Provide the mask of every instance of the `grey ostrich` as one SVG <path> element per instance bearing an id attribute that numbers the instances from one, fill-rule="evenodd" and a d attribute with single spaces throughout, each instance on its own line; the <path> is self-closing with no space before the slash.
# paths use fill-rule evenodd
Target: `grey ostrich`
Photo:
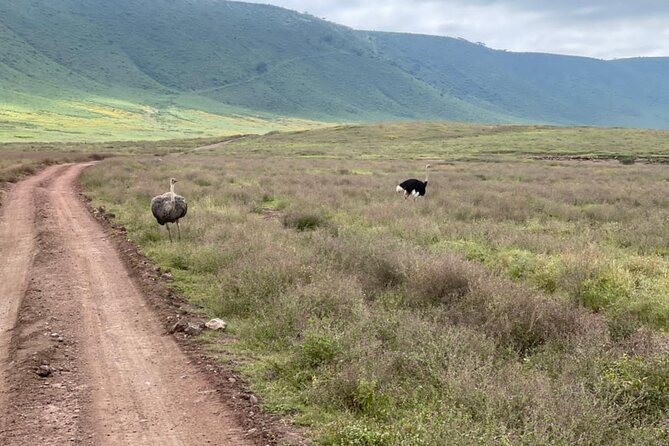
<path id="1" fill-rule="evenodd" d="M 183 218 L 187 212 L 187 204 L 185 198 L 174 193 L 174 184 L 178 181 L 170 177 L 170 191 L 161 195 L 153 197 L 151 201 L 151 210 L 159 225 L 165 225 L 168 231 L 170 242 L 172 241 L 169 223 L 176 223 L 178 231 L 178 238 L 180 241 L 180 236 L 179 219 Z"/>

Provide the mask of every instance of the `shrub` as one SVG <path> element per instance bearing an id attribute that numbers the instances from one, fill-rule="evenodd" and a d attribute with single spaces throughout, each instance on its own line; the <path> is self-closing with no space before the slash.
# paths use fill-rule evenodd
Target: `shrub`
<path id="1" fill-rule="evenodd" d="M 174 253 L 169 262 L 170 266 L 177 269 L 185 270 L 189 270 L 191 266 L 190 255 L 187 253 Z"/>
<path id="2" fill-rule="evenodd" d="M 321 237 L 317 239 L 319 254 L 329 260 L 334 267 L 358 279 L 364 294 L 369 298 L 373 299 L 382 295 L 390 290 L 396 289 L 405 282 L 406 277 L 405 272 L 406 266 L 410 261 L 406 256 L 400 252 L 400 247 L 395 244 L 387 244 L 384 240 L 378 241 L 347 234 L 336 238 L 330 237 Z"/>
<path id="3" fill-rule="evenodd" d="M 635 164 L 636 160 L 636 156 L 634 155 L 628 155 L 624 156 L 622 155 L 617 157 L 617 159 L 620 164 L 627 165 L 631 165 Z"/>
<path id="4" fill-rule="evenodd" d="M 98 161 L 105 159 L 109 155 L 106 155 L 98 153 L 93 153 L 89 155 L 89 159 L 91 160 Z"/>
<path id="5" fill-rule="evenodd" d="M 612 269 L 604 269 L 592 277 L 582 282 L 576 296 L 578 303 L 595 311 L 606 309 L 616 304 L 619 300 L 629 298 L 630 294 L 630 288 L 621 271 L 617 271 Z"/>
<path id="6" fill-rule="evenodd" d="M 526 295 L 517 297 L 501 304 L 492 327 L 497 326 L 494 330 L 495 335 L 501 340 L 502 344 L 507 345 L 524 355 L 551 339 L 560 340 L 575 331 L 574 315 L 562 305 L 546 300 L 541 300 Z"/>
<path id="7" fill-rule="evenodd" d="M 270 194 L 264 194 L 262 198 L 262 202 L 261 207 L 263 209 L 278 210 L 282 210 L 286 208 L 289 204 L 287 200 L 276 197 Z"/>
<path id="8" fill-rule="evenodd" d="M 448 304 L 466 295 L 470 289 L 470 281 L 474 273 L 471 266 L 460 258 L 450 255 L 423 259 L 423 261 L 415 265 L 413 270 L 408 275 L 406 286 L 406 294 L 410 304 L 419 306 L 441 304 Z"/>
<path id="9" fill-rule="evenodd" d="M 322 443 L 326 445 L 337 446 L 388 446 L 392 444 L 392 436 L 390 432 L 363 421 L 356 421 L 349 423 L 340 423 L 331 429 L 333 430 L 324 436 Z"/>
<path id="10" fill-rule="evenodd" d="M 639 319 L 630 314 L 616 314 L 609 317 L 607 321 L 607 324 L 610 336 L 612 340 L 617 342 L 625 340 L 637 332 L 640 326 Z"/>
<path id="11" fill-rule="evenodd" d="M 285 215 L 283 219 L 283 223 L 285 227 L 294 229 L 300 232 L 314 230 L 325 225 L 327 221 L 320 215 L 308 212 L 297 212 L 293 211 Z"/>
<path id="12" fill-rule="evenodd" d="M 225 276 L 219 279 L 219 285 L 221 292 L 218 307 L 218 311 L 223 315 L 245 316 L 262 314 L 273 297 L 278 296 L 285 292 L 292 283 L 293 278 L 288 271 L 284 271 L 278 264 L 276 267 L 270 267 L 263 271 L 243 271 L 231 276 Z"/>
<path id="13" fill-rule="evenodd" d="M 649 421 L 659 421 L 669 416 L 669 357 L 664 356 L 654 360 L 646 360 L 624 356 L 619 359 L 604 365 L 601 374 L 602 379 L 600 391 L 605 398 L 611 400 L 622 408 L 624 413 L 635 423 L 640 423 Z"/>
<path id="14" fill-rule="evenodd" d="M 379 293 L 399 285 L 404 281 L 405 276 L 401 268 L 396 259 L 383 257 L 377 255 L 371 254 L 364 263 L 358 273 L 363 284 L 363 288 L 366 290 L 367 294 L 373 297 Z"/>
<path id="15" fill-rule="evenodd" d="M 377 379 L 364 376 L 371 372 L 378 364 L 369 366 L 356 360 L 348 365 L 346 369 L 341 369 L 323 389 L 319 389 L 318 398 L 340 406 L 346 410 L 359 416 L 385 421 L 395 406 L 391 397 L 383 392 Z M 312 393 L 317 390 L 312 389 Z"/>
<path id="16" fill-rule="evenodd" d="M 360 379 L 357 383 L 355 390 L 350 397 L 349 407 L 365 415 L 377 418 L 382 418 L 386 416 L 392 405 L 390 398 L 379 390 L 377 381 L 373 380 Z"/>
<path id="17" fill-rule="evenodd" d="M 481 328 L 501 346 L 510 348 L 525 356 L 536 348 L 551 340 L 564 343 L 576 335 L 582 335 L 588 331 L 588 325 L 594 323 L 576 307 L 569 303 L 552 299 L 535 294 L 532 290 L 516 285 L 506 283 L 491 276 L 482 275 L 471 287 L 471 292 L 448 313 L 450 318 L 457 323 Z M 602 336 L 598 331 L 595 336 Z M 591 330 L 597 330 L 594 326 Z"/>
<path id="18" fill-rule="evenodd" d="M 300 347 L 300 362 L 309 367 L 314 368 L 333 362 L 339 353 L 340 349 L 337 340 L 327 334 L 308 332 L 305 337 Z"/>

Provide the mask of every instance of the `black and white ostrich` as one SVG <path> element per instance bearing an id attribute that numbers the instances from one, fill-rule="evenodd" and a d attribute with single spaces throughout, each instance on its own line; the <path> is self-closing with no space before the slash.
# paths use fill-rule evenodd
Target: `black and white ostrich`
<path id="1" fill-rule="evenodd" d="M 187 204 L 185 198 L 174 193 L 174 184 L 178 181 L 170 177 L 170 191 L 161 195 L 153 197 L 151 201 L 151 210 L 153 215 L 160 225 L 165 225 L 168 231 L 170 242 L 172 241 L 169 223 L 176 223 L 178 231 L 178 238 L 180 241 L 180 235 L 179 220 L 185 216 L 187 212 Z"/>
<path id="2" fill-rule="evenodd" d="M 428 182 L 428 170 L 431 166 L 428 163 L 425 168 L 425 180 L 421 181 L 417 179 L 408 179 L 396 186 L 396 191 L 404 194 L 405 201 L 409 196 L 413 196 L 414 200 L 419 197 L 425 195 Z"/>

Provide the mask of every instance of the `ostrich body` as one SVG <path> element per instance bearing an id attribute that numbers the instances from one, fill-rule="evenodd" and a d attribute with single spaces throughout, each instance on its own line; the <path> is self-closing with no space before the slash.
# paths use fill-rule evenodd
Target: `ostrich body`
<path id="1" fill-rule="evenodd" d="M 165 225 L 168 231 L 170 242 L 172 241 L 169 223 L 176 223 L 178 231 L 178 238 L 180 241 L 180 236 L 179 219 L 183 218 L 187 212 L 187 204 L 185 198 L 174 193 L 174 184 L 178 181 L 172 177 L 170 180 L 170 191 L 161 195 L 153 197 L 151 201 L 151 210 L 153 215 L 160 225 Z"/>
<path id="2" fill-rule="evenodd" d="M 409 196 L 414 196 L 414 200 L 419 197 L 425 195 L 428 182 L 428 169 L 430 168 L 430 164 L 426 164 L 425 180 L 423 181 L 416 179 L 408 179 L 396 186 L 396 191 L 404 194 L 405 201 Z"/>

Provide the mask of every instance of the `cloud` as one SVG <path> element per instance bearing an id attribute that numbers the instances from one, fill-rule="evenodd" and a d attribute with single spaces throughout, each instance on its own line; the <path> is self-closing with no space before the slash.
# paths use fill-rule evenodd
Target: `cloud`
<path id="1" fill-rule="evenodd" d="M 664 0 L 592 0 L 587 2 L 576 0 L 249 0 L 256 3 L 268 3 L 302 12 L 308 12 L 316 16 L 357 29 L 416 33 L 460 37 L 472 41 L 485 43 L 488 47 L 517 51 L 546 52 L 604 58 L 613 58 L 643 56 L 669 56 L 669 43 L 667 27 L 669 20 L 669 3 Z"/>

